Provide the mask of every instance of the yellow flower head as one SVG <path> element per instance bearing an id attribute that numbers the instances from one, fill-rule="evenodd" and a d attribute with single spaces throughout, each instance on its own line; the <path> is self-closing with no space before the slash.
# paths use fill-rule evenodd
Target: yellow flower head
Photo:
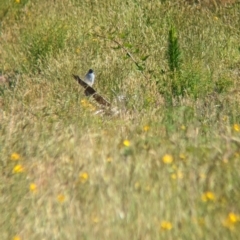
<path id="1" fill-rule="evenodd" d="M 235 152 L 234 155 L 234 157 L 238 158 L 240 155 L 240 153 L 239 152 Z"/>
<path id="2" fill-rule="evenodd" d="M 112 157 L 107 157 L 106 161 L 109 163 L 111 163 L 113 159 Z"/>
<path id="3" fill-rule="evenodd" d="M 90 102 L 85 99 L 83 99 L 82 101 L 81 99 L 81 104 L 84 108 L 89 109 L 93 111 L 97 110 L 95 109 L 97 108 L 90 103 Z"/>
<path id="4" fill-rule="evenodd" d="M 20 155 L 17 153 L 15 152 L 11 154 L 11 160 L 12 160 L 16 161 L 20 159 Z"/>
<path id="5" fill-rule="evenodd" d="M 20 173 L 24 172 L 24 167 L 21 165 L 19 164 L 14 167 L 12 172 L 15 173 Z"/>
<path id="6" fill-rule="evenodd" d="M 92 222 L 95 223 L 99 223 L 100 221 L 99 217 L 97 216 L 93 216 L 92 218 Z"/>
<path id="7" fill-rule="evenodd" d="M 240 222 L 240 216 L 232 212 L 228 214 L 228 216 L 223 223 L 223 226 L 231 230 L 234 230 L 235 229 L 235 225 L 239 222 Z"/>
<path id="8" fill-rule="evenodd" d="M 79 175 L 80 181 L 82 183 L 88 182 L 87 181 L 89 178 L 89 176 L 87 172 L 84 172 Z"/>
<path id="9" fill-rule="evenodd" d="M 65 196 L 63 194 L 59 194 L 57 197 L 57 200 L 62 203 L 63 202 L 65 201 Z"/>
<path id="10" fill-rule="evenodd" d="M 231 212 L 230 214 L 229 212 L 228 219 L 230 222 L 235 224 L 236 223 L 239 221 L 240 221 L 240 216 L 235 214 Z"/>
<path id="11" fill-rule="evenodd" d="M 13 237 L 13 240 L 21 240 L 21 238 L 20 237 L 16 235 L 16 236 Z"/>
<path id="12" fill-rule="evenodd" d="M 162 159 L 162 161 L 166 164 L 171 164 L 173 161 L 173 156 L 169 154 L 165 154 Z"/>
<path id="13" fill-rule="evenodd" d="M 33 183 L 32 182 L 29 186 L 29 190 L 32 192 L 36 192 L 37 190 L 37 185 Z"/>
<path id="14" fill-rule="evenodd" d="M 177 171 L 177 175 L 179 179 L 183 179 L 184 175 L 182 171 L 178 170 L 180 171 Z"/>
<path id="15" fill-rule="evenodd" d="M 90 103 L 89 104 L 88 106 L 91 111 L 95 111 L 96 109 L 96 107 Z"/>
<path id="16" fill-rule="evenodd" d="M 86 99 L 82 99 L 84 100 L 81 100 L 81 104 L 83 107 L 87 107 L 89 103 Z"/>
<path id="17" fill-rule="evenodd" d="M 171 230 L 173 226 L 172 226 L 171 222 L 167 221 L 162 221 L 160 224 L 160 229 L 163 230 Z"/>
<path id="18" fill-rule="evenodd" d="M 240 125 L 239 124 L 235 124 L 234 123 L 233 128 L 236 132 L 240 132 Z"/>
<path id="19" fill-rule="evenodd" d="M 124 139 L 123 144 L 125 147 L 129 147 L 131 144 L 129 140 L 125 140 Z"/>
<path id="20" fill-rule="evenodd" d="M 174 172 L 172 175 L 171 173 L 171 178 L 175 180 L 176 178 L 177 180 L 177 176 Z"/>
<path id="21" fill-rule="evenodd" d="M 227 164 L 229 162 L 227 158 L 224 158 L 223 161 L 223 163 Z"/>
<path id="22" fill-rule="evenodd" d="M 186 130 L 186 126 L 185 125 L 181 125 L 181 130 L 184 130 L 182 131 Z"/>
<path id="23" fill-rule="evenodd" d="M 199 176 L 201 179 L 206 179 L 206 174 L 202 173 L 200 173 Z"/>
<path id="24" fill-rule="evenodd" d="M 171 178 L 175 180 L 176 179 L 183 179 L 184 175 L 183 174 L 179 169 L 176 173 L 171 174 Z"/>
<path id="25" fill-rule="evenodd" d="M 202 201 L 204 202 L 211 201 L 215 201 L 215 196 L 213 192 L 208 191 L 204 193 L 203 192 L 201 199 L 202 197 Z"/>
<path id="26" fill-rule="evenodd" d="M 22 1 L 18 0 L 15 0 L 16 3 L 20 3 Z"/>
<path id="27" fill-rule="evenodd" d="M 143 129 L 145 132 L 149 131 L 150 127 L 147 125 L 146 124 L 143 128 Z"/>

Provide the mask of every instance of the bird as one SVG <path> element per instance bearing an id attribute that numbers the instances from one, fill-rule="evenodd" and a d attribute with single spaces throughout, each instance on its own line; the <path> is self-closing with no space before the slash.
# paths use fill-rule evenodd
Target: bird
<path id="1" fill-rule="evenodd" d="M 110 107 L 111 105 L 111 103 L 107 101 L 107 100 L 97 93 L 95 89 L 91 87 L 93 86 L 91 85 L 89 85 L 86 81 L 84 77 L 84 82 L 79 76 L 72 74 L 72 75 L 74 78 L 85 90 L 84 92 L 86 96 L 92 96 L 95 100 L 97 102 L 101 105 L 105 106 L 106 107 Z M 87 74 L 88 76 L 89 72 L 91 75 L 93 72 L 94 71 L 90 69 Z M 93 76 L 93 81 L 91 82 L 94 82 L 94 78 Z"/>
<path id="2" fill-rule="evenodd" d="M 88 85 L 92 87 L 94 83 L 95 77 L 94 71 L 91 69 L 89 69 L 89 70 L 86 75 L 85 74 L 84 80 Z"/>

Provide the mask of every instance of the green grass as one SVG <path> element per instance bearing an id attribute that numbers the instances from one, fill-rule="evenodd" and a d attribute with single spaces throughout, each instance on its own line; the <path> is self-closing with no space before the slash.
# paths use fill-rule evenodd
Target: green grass
<path id="1" fill-rule="evenodd" d="M 239 37 L 240 7 L 239 3 L 211 8 L 174 1 L 122 1 L 118 0 L 104 1 L 25 1 L 17 2 L 5 0 L 0 3 L 0 73 L 8 79 L 8 83 L 0 83 L 0 239 L 187 239 L 239 239 L 240 219 L 239 165 L 240 159 L 240 111 L 239 84 L 240 48 Z M 95 114 L 99 107 L 93 100 L 85 97 L 82 89 L 72 77 L 72 73 L 82 76 L 92 67 L 96 74 L 95 88 L 118 108 L 119 115 Z M 117 95 L 126 95 L 126 104 L 117 105 Z M 163 160 L 166 153 L 174 159 L 168 163 Z M 35 184 L 37 190 L 30 190 L 30 184 Z M 164 220 L 166 229 L 160 228 Z M 170 33 L 174 31 L 171 41 Z"/>

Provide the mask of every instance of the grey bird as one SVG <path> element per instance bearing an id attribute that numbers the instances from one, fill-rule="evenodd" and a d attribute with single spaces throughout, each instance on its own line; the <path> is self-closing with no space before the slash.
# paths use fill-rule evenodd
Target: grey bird
<path id="1" fill-rule="evenodd" d="M 89 69 L 89 70 L 86 75 L 85 74 L 84 80 L 88 85 L 92 87 L 94 83 L 95 77 L 94 71 L 91 69 Z"/>
<path id="2" fill-rule="evenodd" d="M 101 105 L 102 105 L 106 107 L 110 107 L 111 105 L 111 103 L 107 101 L 107 100 L 97 93 L 95 89 L 91 87 L 88 83 L 85 82 L 87 81 L 83 81 L 79 76 L 73 74 L 74 79 L 85 89 L 84 94 L 85 92 L 85 95 L 90 97 L 92 96 L 96 101 L 97 102 Z M 89 72 L 91 70 L 90 68 Z"/>

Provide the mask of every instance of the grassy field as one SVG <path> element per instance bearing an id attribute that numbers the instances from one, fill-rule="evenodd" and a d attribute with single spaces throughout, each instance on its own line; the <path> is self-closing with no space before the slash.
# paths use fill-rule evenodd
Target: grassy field
<path id="1" fill-rule="evenodd" d="M 60 1 L 2 0 L 0 4 L 0 103 L 0 240 L 56 239 L 175 239 L 240 239 L 240 84 L 240 4 L 219 5 L 217 0 L 210 4 L 197 5 L 181 1 L 113 0 L 100 1 L 94 0 L 64 0 Z M 89 68 L 95 69 L 96 77 L 95 89 L 110 101 L 117 114 L 103 109 L 101 114 L 95 114 L 102 108 L 85 95 L 83 90 L 72 77 L 72 74 L 85 75 Z M 125 102 L 117 102 L 118 96 L 125 96 Z"/>

